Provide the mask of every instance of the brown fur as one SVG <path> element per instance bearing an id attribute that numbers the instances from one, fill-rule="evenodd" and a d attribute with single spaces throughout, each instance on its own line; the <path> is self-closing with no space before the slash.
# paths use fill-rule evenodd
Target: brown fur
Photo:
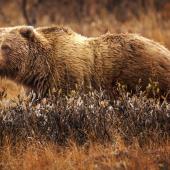
<path id="1" fill-rule="evenodd" d="M 159 83 L 161 91 L 167 93 L 170 89 L 170 51 L 163 46 L 151 40 L 135 34 L 107 34 L 94 38 L 87 38 L 78 34 L 67 28 L 57 26 L 51 27 L 45 27 L 34 29 L 33 27 L 23 26 L 17 26 L 0 30 L 0 48 L 0 75 L 6 77 L 26 86 L 30 87 L 39 94 L 43 96 L 48 92 L 48 90 L 54 88 L 61 89 L 65 92 L 76 87 L 76 85 L 83 85 L 85 88 L 91 86 L 97 89 L 102 88 L 107 89 L 111 89 L 116 81 L 124 82 L 132 91 L 141 78 L 141 86 L 144 88 L 148 85 L 150 79 Z"/>

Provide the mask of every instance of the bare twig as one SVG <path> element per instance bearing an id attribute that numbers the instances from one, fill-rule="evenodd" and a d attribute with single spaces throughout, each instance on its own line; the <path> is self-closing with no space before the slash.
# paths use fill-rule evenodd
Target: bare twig
<path id="1" fill-rule="evenodd" d="M 38 6 L 41 1 L 42 0 L 38 0 L 34 3 L 33 3 L 31 11 L 30 12 L 27 8 L 28 4 L 28 1 L 26 0 L 22 0 L 22 3 L 21 8 L 23 16 L 25 19 L 27 24 L 30 25 L 36 25 L 37 20 L 36 19 L 36 13 Z"/>

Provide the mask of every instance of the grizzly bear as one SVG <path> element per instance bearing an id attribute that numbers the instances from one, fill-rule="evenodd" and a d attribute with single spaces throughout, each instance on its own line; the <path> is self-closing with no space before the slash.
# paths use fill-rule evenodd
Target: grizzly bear
<path id="1" fill-rule="evenodd" d="M 70 29 L 61 26 L 43 27 L 36 28 L 29 26 L 15 26 L 17 27 L 1 28 L 0 31 L 0 77 L 6 77 L 31 89 L 41 96 L 45 96 L 50 91 L 54 88 L 58 90 L 61 89 L 65 93 L 80 86 L 87 90 L 89 86 L 95 89 L 102 89 L 111 90 L 116 82 L 121 82 L 127 85 L 128 89 L 133 91 L 140 80 L 141 80 L 141 88 L 145 89 L 149 82 L 149 80 L 156 81 L 159 85 L 162 94 L 167 94 L 170 90 L 170 52 L 168 49 L 156 42 L 136 34 L 125 33 L 117 34 L 112 34 L 108 33 L 101 36 L 88 38 L 76 33 Z"/>

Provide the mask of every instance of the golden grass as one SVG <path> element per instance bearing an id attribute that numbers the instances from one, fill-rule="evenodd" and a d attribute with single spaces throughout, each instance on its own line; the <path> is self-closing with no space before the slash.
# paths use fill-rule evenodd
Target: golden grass
<path id="1" fill-rule="evenodd" d="M 20 85 L 18 85 L 12 81 L 5 79 L 0 79 L 0 99 L 6 98 L 11 99 L 15 98 L 19 95 L 24 93 L 24 88 Z"/>
<path id="2" fill-rule="evenodd" d="M 107 145 L 95 144 L 89 144 L 82 147 L 75 145 L 77 144 L 72 143 L 67 147 L 63 148 L 59 146 L 50 143 L 46 143 L 34 142 L 26 145 L 21 143 L 16 148 L 12 147 L 8 144 L 1 149 L 0 161 L 0 165 L 1 169 L 16 170 L 67 170 L 74 169 L 87 170 L 98 169 L 102 170 L 119 169 L 127 169 L 132 170 L 141 169 L 150 169 L 148 170 L 157 169 L 168 169 L 170 161 L 170 144 L 168 143 L 158 147 L 156 146 L 148 146 L 141 149 L 136 143 L 128 147 L 124 145 L 122 141 L 118 140 L 116 143 Z"/>

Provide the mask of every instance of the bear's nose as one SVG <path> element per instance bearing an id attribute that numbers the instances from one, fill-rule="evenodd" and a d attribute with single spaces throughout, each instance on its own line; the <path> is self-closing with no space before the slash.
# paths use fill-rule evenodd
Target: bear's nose
<path id="1" fill-rule="evenodd" d="M 11 49 L 10 50 L 10 46 L 6 44 L 2 44 L 1 46 L 1 50 L 6 53 L 9 53 Z"/>

